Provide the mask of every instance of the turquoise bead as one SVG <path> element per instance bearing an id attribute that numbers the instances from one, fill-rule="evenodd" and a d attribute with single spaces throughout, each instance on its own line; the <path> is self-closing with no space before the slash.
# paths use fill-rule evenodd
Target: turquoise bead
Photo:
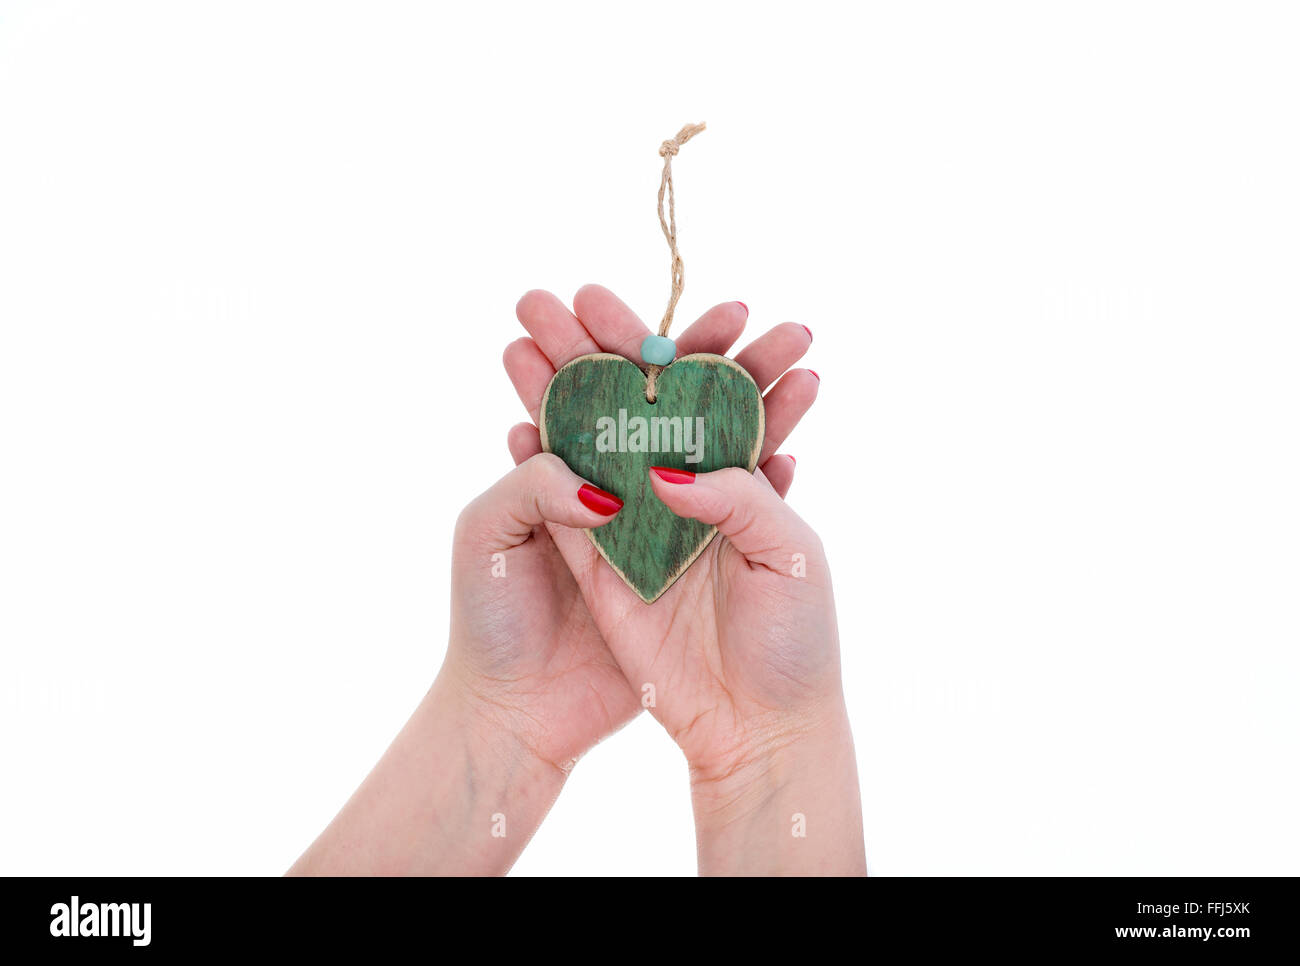
<path id="1" fill-rule="evenodd" d="M 675 357 L 676 349 L 674 341 L 668 338 L 650 334 L 643 342 L 641 348 L 642 359 L 647 364 L 651 365 L 666 366 L 672 362 Z"/>

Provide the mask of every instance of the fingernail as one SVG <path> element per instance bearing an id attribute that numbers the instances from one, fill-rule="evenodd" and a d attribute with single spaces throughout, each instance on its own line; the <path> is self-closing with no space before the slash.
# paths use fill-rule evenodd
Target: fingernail
<path id="1" fill-rule="evenodd" d="M 589 509 L 604 516 L 611 516 L 618 512 L 624 505 L 624 501 L 609 493 L 590 484 L 583 484 L 578 491 L 578 496 L 581 502 Z"/>
<path id="2" fill-rule="evenodd" d="M 820 383 L 820 377 L 816 371 L 810 369 L 806 371 L 808 371 L 817 378 Z"/>
<path id="3" fill-rule="evenodd" d="M 651 469 L 663 482 L 674 484 L 688 484 L 694 481 L 696 474 L 690 471 L 664 467 L 652 466 Z"/>
<path id="4" fill-rule="evenodd" d="M 736 304 L 739 304 L 744 309 L 746 317 L 748 318 L 749 310 L 747 306 L 744 302 L 737 300 Z"/>
<path id="5" fill-rule="evenodd" d="M 791 460 L 792 464 L 797 464 L 796 458 L 792 455 L 788 454 L 786 454 L 789 459 Z"/>
<path id="6" fill-rule="evenodd" d="M 813 339 L 813 335 L 810 328 L 806 325 L 802 325 L 809 337 L 811 343 Z"/>

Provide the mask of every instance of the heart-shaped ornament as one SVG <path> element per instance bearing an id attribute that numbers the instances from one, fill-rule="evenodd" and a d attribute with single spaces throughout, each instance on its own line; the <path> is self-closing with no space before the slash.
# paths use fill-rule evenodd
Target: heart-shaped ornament
<path id="1" fill-rule="evenodd" d="M 600 554 L 645 603 L 655 602 L 686 570 L 716 536 L 716 527 L 674 515 L 653 493 L 648 473 L 653 465 L 704 473 L 732 466 L 754 470 L 764 436 L 764 409 L 759 389 L 746 371 L 725 357 L 703 353 L 682 356 L 660 371 L 655 382 L 655 403 L 646 400 L 646 372 L 622 356 L 600 353 L 578 357 L 561 368 L 550 382 L 542 401 L 539 421 L 543 450 L 559 455 L 576 474 L 624 500 L 624 506 L 609 524 L 585 531 Z"/>

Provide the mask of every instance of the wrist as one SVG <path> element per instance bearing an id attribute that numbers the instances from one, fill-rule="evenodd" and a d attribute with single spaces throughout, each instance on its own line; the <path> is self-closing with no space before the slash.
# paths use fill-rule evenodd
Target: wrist
<path id="1" fill-rule="evenodd" d="M 535 732 L 536 726 L 503 694 L 499 683 L 486 680 L 455 662 L 449 656 L 435 679 L 426 701 L 437 701 L 456 719 L 465 739 L 465 745 L 474 765 L 500 770 L 538 782 L 555 782 L 557 794 L 575 761 L 557 761 L 542 753 L 545 742 Z"/>
<path id="2" fill-rule="evenodd" d="M 839 695 L 820 702 L 797 708 L 750 716 L 728 736 L 711 740 L 703 747 L 682 746 L 687 756 L 693 794 L 699 796 L 729 798 L 750 785 L 765 784 L 806 756 L 809 750 L 848 734 L 846 709 Z"/>
<path id="3" fill-rule="evenodd" d="M 333 821 L 290 870 L 293 874 L 468 875 L 504 874 L 518 856 L 559 793 L 565 777 L 561 771 L 541 761 L 510 730 L 501 728 L 452 674 L 440 674 L 388 750 Z"/>
<path id="4" fill-rule="evenodd" d="M 851 730 L 842 700 L 762 733 L 724 759 L 691 765 L 692 797 L 701 874 L 865 874 L 860 795 Z"/>

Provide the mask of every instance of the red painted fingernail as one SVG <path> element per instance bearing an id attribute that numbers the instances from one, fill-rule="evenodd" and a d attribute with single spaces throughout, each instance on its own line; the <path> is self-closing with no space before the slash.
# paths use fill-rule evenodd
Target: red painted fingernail
<path id="1" fill-rule="evenodd" d="M 816 371 L 810 369 L 806 371 L 808 371 L 817 378 L 820 383 L 820 377 Z"/>
<path id="2" fill-rule="evenodd" d="M 792 455 L 788 454 L 786 454 L 789 459 L 791 460 L 792 464 L 797 464 L 796 458 Z"/>
<path id="3" fill-rule="evenodd" d="M 748 306 L 744 302 L 737 300 L 737 304 L 741 305 L 744 310 L 747 318 L 749 311 Z"/>
<path id="4" fill-rule="evenodd" d="M 618 512 L 624 505 L 624 501 L 610 493 L 589 484 L 583 484 L 578 491 L 578 496 L 581 502 L 589 509 L 604 516 L 611 516 Z"/>
<path id="5" fill-rule="evenodd" d="M 813 335 L 810 328 L 806 325 L 802 325 L 809 337 L 811 343 L 813 339 Z"/>
<path id="6" fill-rule="evenodd" d="M 690 471 L 664 467 L 652 466 L 651 469 L 663 482 L 674 484 L 688 484 L 694 481 L 696 474 Z"/>

